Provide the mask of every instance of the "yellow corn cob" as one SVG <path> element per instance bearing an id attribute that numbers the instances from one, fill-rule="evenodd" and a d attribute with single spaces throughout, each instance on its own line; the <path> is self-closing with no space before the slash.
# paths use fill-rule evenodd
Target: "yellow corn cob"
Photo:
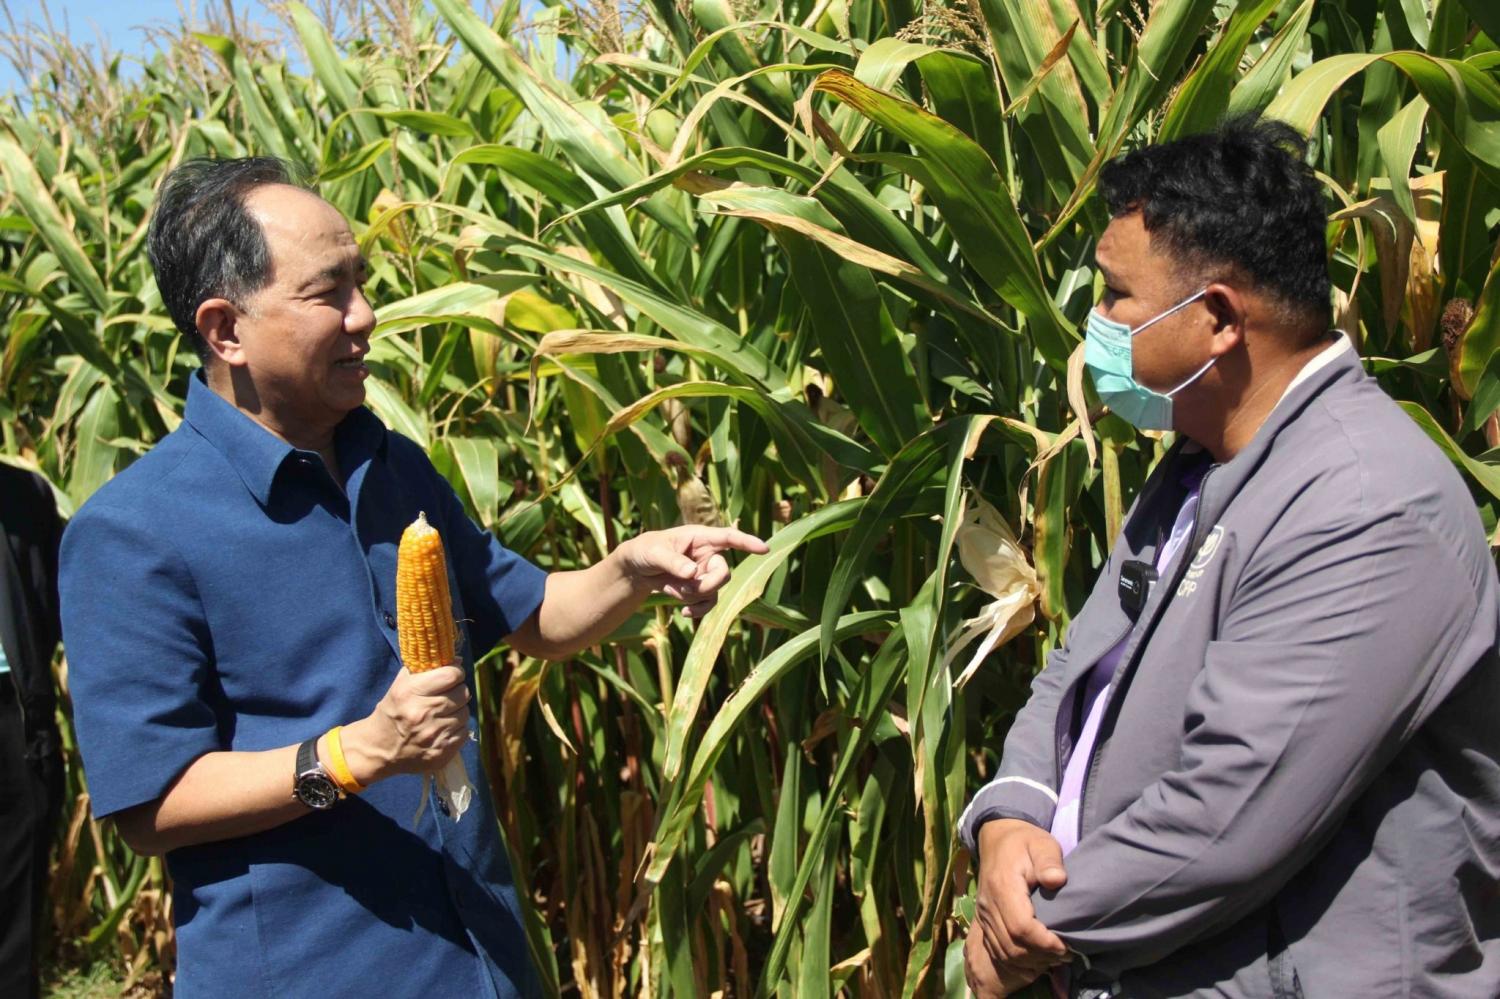
<path id="1" fill-rule="evenodd" d="M 408 672 L 417 673 L 456 663 L 457 630 L 447 576 L 445 555 L 439 532 L 428 523 L 423 512 L 405 530 L 399 543 L 396 587 L 397 627 L 401 657 Z M 454 755 L 437 773 L 424 778 L 422 796 L 412 823 L 415 828 L 426 808 L 430 779 L 435 777 L 437 790 L 445 811 L 456 822 L 469 807 L 474 793 L 462 755 Z"/>
<path id="2" fill-rule="evenodd" d="M 403 532 L 398 551 L 397 584 L 397 628 L 401 657 L 408 671 L 416 673 L 455 663 L 456 625 L 454 621 L 443 546 L 439 532 L 428 523 L 423 512 Z"/>

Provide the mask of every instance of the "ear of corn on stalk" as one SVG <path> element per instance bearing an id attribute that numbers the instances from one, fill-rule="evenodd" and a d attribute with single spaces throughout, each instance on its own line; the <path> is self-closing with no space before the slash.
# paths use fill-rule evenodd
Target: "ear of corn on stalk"
<path id="1" fill-rule="evenodd" d="M 990 652 L 1022 632 L 1034 619 L 1036 602 L 1040 595 L 1040 585 L 1037 574 L 1003 516 L 991 505 L 976 495 L 970 497 L 970 507 L 963 515 L 956 537 L 961 562 L 978 587 L 994 599 L 974 618 L 964 621 L 950 638 L 943 664 L 945 671 L 964 649 L 981 635 L 986 636 L 955 682 L 955 687 L 963 688 Z"/>
<path id="2" fill-rule="evenodd" d="M 399 546 L 396 590 L 398 643 L 403 664 L 413 674 L 457 663 L 456 643 L 457 634 L 441 536 L 427 521 L 423 512 L 404 530 Z M 438 790 L 456 822 L 472 802 L 473 788 L 461 755 L 455 755 L 436 775 Z M 419 820 L 427 799 L 427 785 L 424 779 L 423 795 L 412 824 Z"/>

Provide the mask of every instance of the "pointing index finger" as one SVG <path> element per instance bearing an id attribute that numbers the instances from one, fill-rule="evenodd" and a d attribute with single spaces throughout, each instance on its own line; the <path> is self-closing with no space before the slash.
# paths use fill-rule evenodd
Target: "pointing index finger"
<path id="1" fill-rule="evenodd" d="M 734 549 L 752 554 L 763 554 L 769 551 L 769 547 L 765 541 L 755 536 L 734 528 L 716 528 L 703 539 L 718 550 Z"/>

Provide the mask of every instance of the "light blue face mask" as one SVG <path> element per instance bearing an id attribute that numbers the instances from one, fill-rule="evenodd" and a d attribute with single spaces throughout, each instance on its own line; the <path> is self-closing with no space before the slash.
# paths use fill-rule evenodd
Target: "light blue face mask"
<path id="1" fill-rule="evenodd" d="M 1159 321 L 1177 312 L 1206 295 L 1205 288 L 1134 329 L 1104 317 L 1096 308 L 1087 319 L 1085 343 L 1085 364 L 1101 399 L 1116 414 L 1141 430 L 1173 430 L 1173 397 L 1200 377 L 1214 364 L 1216 358 L 1212 358 L 1182 383 L 1165 393 L 1155 391 L 1136 381 L 1133 368 L 1132 338 Z"/>

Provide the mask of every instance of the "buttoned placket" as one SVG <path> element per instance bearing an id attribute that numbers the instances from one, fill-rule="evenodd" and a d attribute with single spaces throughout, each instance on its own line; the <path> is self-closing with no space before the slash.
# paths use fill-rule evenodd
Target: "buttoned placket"
<path id="1" fill-rule="evenodd" d="M 376 453 L 351 453 L 341 448 L 339 455 L 340 465 L 348 470 L 345 490 L 339 493 L 345 500 L 341 512 L 363 561 L 369 582 L 373 611 L 388 641 L 399 657 L 399 645 L 394 607 L 383 606 L 381 593 L 375 570 L 368 555 L 369 547 L 376 539 L 361 537 L 359 527 L 359 503 L 362 487 L 376 457 Z M 483 945 L 469 926 L 470 918 L 462 899 L 453 888 L 453 870 L 459 863 L 448 843 L 448 831 L 442 821 L 435 821 L 438 847 L 444 859 L 444 869 L 448 874 L 447 893 L 464 926 L 477 955 Z M 426 788 L 429 806 L 445 816 L 449 813 L 446 804 L 432 789 Z M 336 485 L 319 458 L 312 456 L 326 486 Z M 488 968 L 481 959 L 482 973 L 488 978 Z"/>

